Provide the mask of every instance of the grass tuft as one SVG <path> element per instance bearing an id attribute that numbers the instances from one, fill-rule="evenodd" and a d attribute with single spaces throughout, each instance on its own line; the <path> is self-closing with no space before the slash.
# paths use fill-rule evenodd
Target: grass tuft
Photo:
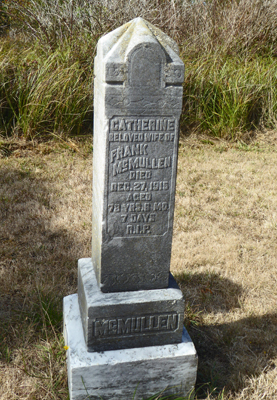
<path id="1" fill-rule="evenodd" d="M 277 32 L 276 26 L 277 4 L 274 0 L 263 1 L 239 0 L 180 1 L 146 0 L 142 2 L 122 0 L 103 1 L 93 0 L 21 0 L 13 3 L 3 0 L 0 5 L 0 110 L 0 133 L 5 136 L 24 137 L 28 139 L 53 134 L 62 138 L 86 132 L 91 129 L 93 106 L 93 59 L 99 37 L 137 16 L 141 16 L 158 26 L 178 42 L 186 69 L 184 88 L 184 110 L 181 120 L 183 134 L 195 130 L 208 133 L 213 136 L 235 140 L 242 137 L 247 132 L 274 128 L 276 121 L 276 86 L 277 66 L 276 62 Z"/>
<path id="2" fill-rule="evenodd" d="M 277 62 L 272 58 L 261 59 L 256 57 L 248 60 L 238 60 L 230 57 L 223 59 L 213 55 L 192 59 L 188 64 L 184 87 L 184 105 L 182 127 L 195 126 L 198 130 L 207 132 L 216 137 L 227 137 L 234 140 L 239 138 L 241 132 L 251 131 L 263 128 L 273 128 L 276 122 L 277 100 L 276 92 Z"/>

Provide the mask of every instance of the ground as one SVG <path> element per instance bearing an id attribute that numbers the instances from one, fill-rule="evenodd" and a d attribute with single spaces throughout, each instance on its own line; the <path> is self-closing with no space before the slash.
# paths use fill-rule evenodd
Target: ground
<path id="1" fill-rule="evenodd" d="M 277 294 L 276 283 L 277 245 L 277 196 L 276 187 L 277 165 L 277 132 L 264 132 L 249 141 L 232 143 L 202 135 L 191 135 L 180 140 L 171 269 L 183 291 L 186 304 L 185 323 L 198 351 L 199 367 L 196 396 L 200 398 L 233 399 L 265 399 L 272 400 L 277 398 L 277 334 Z M 0 141 L 0 285 L 0 399 L 68 399 L 65 359 L 61 329 L 63 296 L 77 292 L 77 258 L 90 257 L 91 227 L 92 167 L 92 138 L 66 140 L 59 142 L 27 142 L 17 139 Z"/>

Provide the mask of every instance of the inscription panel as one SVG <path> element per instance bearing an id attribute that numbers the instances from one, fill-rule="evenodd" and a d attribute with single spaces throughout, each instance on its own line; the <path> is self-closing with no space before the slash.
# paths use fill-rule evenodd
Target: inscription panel
<path id="1" fill-rule="evenodd" d="M 109 122 L 108 154 L 109 158 L 108 167 L 108 191 L 107 214 L 107 232 L 111 238 L 153 236 L 162 236 L 168 231 L 173 177 L 173 165 L 175 165 L 174 152 L 176 138 L 177 120 L 172 117 L 124 117 L 114 116 Z"/>
<path id="2" fill-rule="evenodd" d="M 163 313 L 165 314 L 160 314 L 140 316 L 132 316 L 107 319 L 97 319 L 92 322 L 92 334 L 95 339 L 101 339 L 120 336 L 135 336 L 145 334 L 155 334 L 163 332 L 174 332 L 180 328 L 181 315 L 177 313 Z"/>

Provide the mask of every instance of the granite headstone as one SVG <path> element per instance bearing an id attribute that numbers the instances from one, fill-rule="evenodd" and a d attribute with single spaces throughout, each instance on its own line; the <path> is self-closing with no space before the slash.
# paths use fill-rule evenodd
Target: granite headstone
<path id="1" fill-rule="evenodd" d="M 134 22 L 125 25 L 99 39 L 95 61 L 95 85 L 94 154 L 92 259 L 99 285 L 103 292 L 114 292 L 134 290 L 159 289 L 168 287 L 172 237 L 177 160 L 179 121 L 182 108 L 184 65 L 178 55 L 177 44 L 162 32 L 142 19 L 138 17 Z"/>
<path id="2" fill-rule="evenodd" d="M 187 394 L 194 386 L 197 368 L 197 356 L 194 346 L 183 326 L 184 304 L 182 293 L 169 271 L 171 254 L 179 126 L 179 121 L 182 105 L 184 66 L 179 56 L 177 44 L 161 31 L 141 18 L 137 18 L 101 38 L 98 43 L 95 61 L 93 203 L 92 258 L 78 260 L 78 294 L 64 298 L 64 337 L 69 347 L 67 357 L 70 394 L 71 400 L 84 400 L 89 393 L 90 399 L 130 399 L 136 390 L 135 399 L 151 395 L 167 387 L 169 393 Z M 127 375 L 129 384 L 125 388 L 123 383 Z"/>

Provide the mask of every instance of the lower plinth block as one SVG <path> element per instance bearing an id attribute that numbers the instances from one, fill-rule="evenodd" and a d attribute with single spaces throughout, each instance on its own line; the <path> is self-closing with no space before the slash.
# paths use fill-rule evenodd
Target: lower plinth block
<path id="1" fill-rule="evenodd" d="M 184 329 L 181 343 L 135 348 L 97 352 L 88 352 L 85 343 L 79 307 L 77 293 L 64 298 L 64 333 L 65 343 L 68 347 L 67 354 L 68 384 L 69 383 L 70 400 L 101 400 L 139 400 L 146 399 L 150 396 L 165 390 L 164 395 L 175 394 L 185 396 L 193 390 L 196 381 L 197 365 L 197 356 L 195 348 L 186 330 Z"/>

